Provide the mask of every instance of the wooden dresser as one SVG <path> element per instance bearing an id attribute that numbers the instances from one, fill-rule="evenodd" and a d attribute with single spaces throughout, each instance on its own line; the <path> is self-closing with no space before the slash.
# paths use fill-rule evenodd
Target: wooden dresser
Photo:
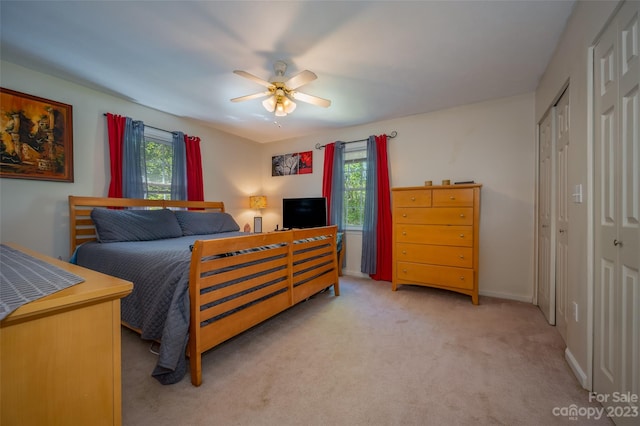
<path id="1" fill-rule="evenodd" d="M 120 425 L 122 421 L 121 410 L 121 350 L 120 299 L 132 291 L 132 283 L 48 257 L 12 244 L 7 245 L 84 278 L 84 282 L 21 306 L 0 322 L 0 425 Z"/>
<path id="2" fill-rule="evenodd" d="M 481 184 L 461 184 L 455 185 L 392 188 L 393 242 L 393 266 L 392 289 L 397 290 L 399 284 L 407 284 L 436 287 L 470 295 L 474 304 L 478 304 L 478 271 L 480 196 Z"/>

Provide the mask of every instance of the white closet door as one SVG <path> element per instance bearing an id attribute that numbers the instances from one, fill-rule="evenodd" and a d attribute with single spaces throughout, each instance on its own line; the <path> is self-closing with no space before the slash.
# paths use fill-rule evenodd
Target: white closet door
<path id="1" fill-rule="evenodd" d="M 594 306 L 594 352 L 593 381 L 594 391 L 607 397 L 604 405 L 638 409 L 638 402 L 616 402 L 614 397 L 627 392 L 640 396 L 640 178 L 639 174 L 640 154 L 640 111 L 638 89 L 640 83 L 638 17 L 640 2 L 626 2 L 603 34 L 594 51 L 594 106 L 595 142 L 594 146 L 595 178 L 595 283 Z M 639 417 L 616 417 L 615 424 L 638 424 Z"/>
<path id="2" fill-rule="evenodd" d="M 569 221 L 568 208 L 571 195 L 568 177 L 568 167 L 571 161 L 570 148 L 569 98 L 569 89 L 567 89 L 560 98 L 555 108 L 556 123 L 555 128 L 556 160 L 556 192 L 555 215 L 556 221 L 555 258 L 556 326 L 566 343 L 567 337 L 568 305 L 568 283 Z"/>
<path id="3" fill-rule="evenodd" d="M 621 367 L 621 390 L 640 396 L 640 166 L 640 98 L 639 94 L 640 74 L 639 43 L 640 45 L 639 22 L 640 2 L 627 2 L 619 13 L 618 36 L 620 57 L 619 104 L 619 128 L 621 164 L 620 170 L 621 200 L 618 236 L 619 241 L 618 248 L 621 300 Z M 640 424 L 640 416 L 635 420 Z"/>
<path id="4" fill-rule="evenodd" d="M 538 200 L 538 305 L 549 323 L 555 325 L 555 262 L 551 262 L 555 257 L 555 248 L 552 242 L 553 228 L 554 224 L 553 217 L 553 199 L 552 195 L 553 175 L 553 108 L 541 122 L 539 128 L 539 171 Z"/>

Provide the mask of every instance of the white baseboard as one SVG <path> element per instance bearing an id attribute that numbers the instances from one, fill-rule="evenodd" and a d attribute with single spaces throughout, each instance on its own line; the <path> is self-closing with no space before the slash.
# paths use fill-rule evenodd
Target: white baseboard
<path id="1" fill-rule="evenodd" d="M 586 373 L 582 369 L 575 358 L 572 354 L 568 347 L 565 350 L 565 359 L 569 365 L 580 384 L 583 388 L 588 390 L 587 377 Z"/>
<path id="2" fill-rule="evenodd" d="M 484 292 L 482 291 L 478 293 L 481 296 L 493 297 L 498 298 L 518 301 L 528 303 L 533 303 L 533 296 L 523 296 L 515 295 L 507 293 L 495 292 Z M 370 276 L 359 271 L 353 271 L 344 269 L 343 272 L 344 275 L 371 279 Z"/>
<path id="3" fill-rule="evenodd" d="M 516 295 L 507 293 L 487 291 L 480 291 L 479 294 L 481 296 L 493 297 L 498 298 L 518 301 L 528 303 L 533 303 L 533 295 L 526 296 Z"/>
<path id="4" fill-rule="evenodd" d="M 363 278 L 366 278 L 371 279 L 370 276 L 359 271 L 354 271 L 346 270 L 347 269 L 343 270 L 343 274 L 345 275 Z"/>

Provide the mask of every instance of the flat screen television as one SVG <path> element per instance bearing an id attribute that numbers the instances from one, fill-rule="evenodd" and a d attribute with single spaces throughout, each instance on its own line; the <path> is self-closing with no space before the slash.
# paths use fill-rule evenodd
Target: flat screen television
<path id="1" fill-rule="evenodd" d="M 326 198 L 322 197 L 312 197 L 308 198 L 283 198 L 283 228 L 287 229 L 296 228 L 309 228 L 326 226 L 327 222 L 327 215 Z"/>

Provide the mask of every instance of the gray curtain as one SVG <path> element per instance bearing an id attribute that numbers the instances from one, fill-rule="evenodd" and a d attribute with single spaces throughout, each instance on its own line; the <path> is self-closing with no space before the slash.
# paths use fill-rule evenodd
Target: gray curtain
<path id="1" fill-rule="evenodd" d="M 376 228 L 378 220 L 377 215 L 378 196 L 377 169 L 377 157 L 375 136 L 370 136 L 367 141 L 366 178 L 364 217 L 362 239 L 361 272 L 368 274 L 374 274 L 377 270 L 377 247 Z"/>
<path id="2" fill-rule="evenodd" d="M 172 180 L 171 185 L 171 200 L 187 200 L 187 189 L 186 160 L 186 150 L 183 132 L 174 132 L 173 135 Z"/>
<path id="3" fill-rule="evenodd" d="M 333 165 L 332 184 L 330 210 L 329 215 L 331 224 L 337 225 L 338 229 L 340 232 L 344 231 L 344 219 L 343 215 L 344 197 L 344 158 L 345 146 L 344 142 L 335 142 L 334 159 Z"/>
<path id="4" fill-rule="evenodd" d="M 147 190 L 146 173 L 146 161 L 144 137 L 144 123 L 141 121 L 135 121 L 126 116 L 123 144 L 122 194 L 124 198 L 145 198 Z"/>

